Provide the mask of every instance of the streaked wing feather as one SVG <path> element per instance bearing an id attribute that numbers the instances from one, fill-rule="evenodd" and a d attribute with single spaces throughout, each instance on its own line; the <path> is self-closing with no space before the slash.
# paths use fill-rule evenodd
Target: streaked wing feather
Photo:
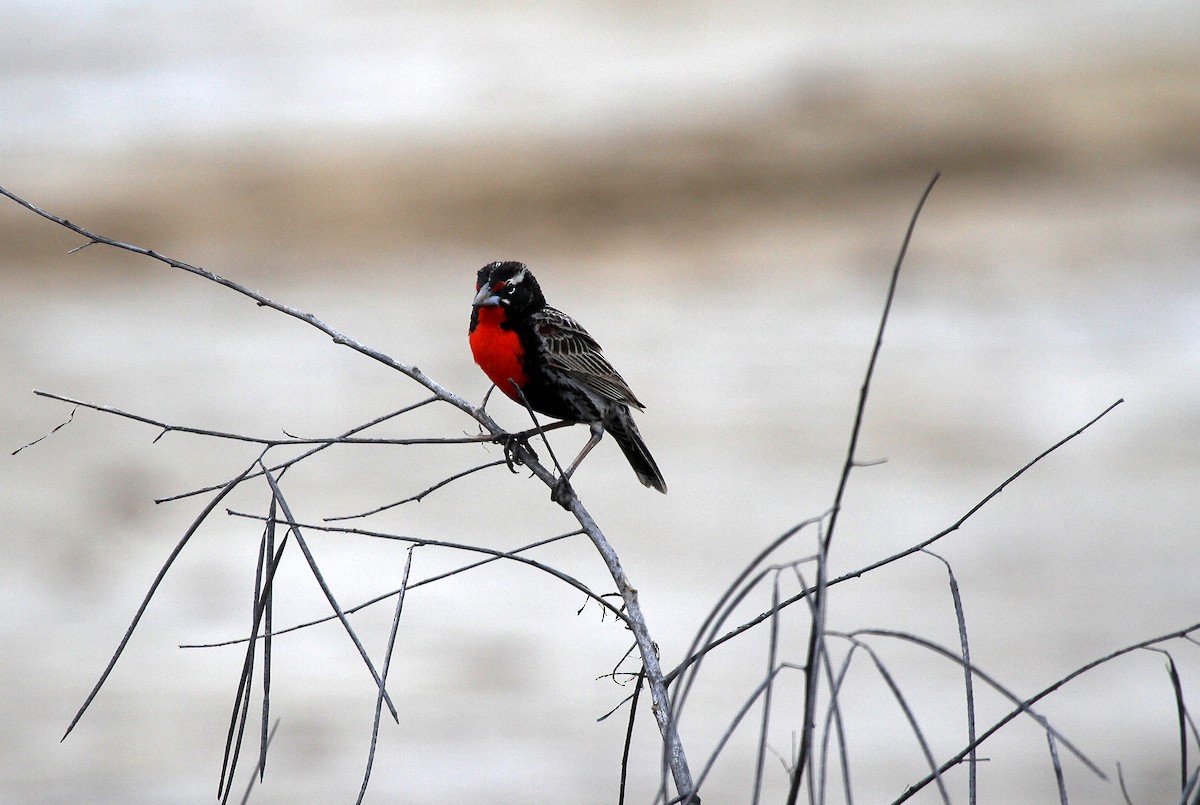
<path id="1" fill-rule="evenodd" d="M 611 400 L 633 406 L 640 409 L 644 408 L 627 384 L 604 356 L 599 345 L 575 319 L 549 306 L 538 312 L 537 331 L 546 350 L 546 358 L 551 365 L 563 371 L 596 393 Z"/>

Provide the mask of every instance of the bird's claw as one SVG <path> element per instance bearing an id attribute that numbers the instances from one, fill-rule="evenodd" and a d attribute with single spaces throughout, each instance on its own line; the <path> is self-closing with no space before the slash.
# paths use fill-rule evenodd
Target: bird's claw
<path id="1" fill-rule="evenodd" d="M 516 467 L 524 465 L 524 461 L 517 453 L 518 447 L 526 450 L 532 459 L 537 460 L 538 456 L 531 446 L 527 436 L 522 434 L 504 433 L 497 436 L 493 441 L 503 446 L 504 459 L 507 467 L 512 473 L 517 474 Z"/>
<path id="2" fill-rule="evenodd" d="M 571 501 L 575 496 L 573 488 L 567 478 L 560 478 L 553 486 L 551 490 L 551 500 L 561 506 L 565 509 L 569 509 Z"/>

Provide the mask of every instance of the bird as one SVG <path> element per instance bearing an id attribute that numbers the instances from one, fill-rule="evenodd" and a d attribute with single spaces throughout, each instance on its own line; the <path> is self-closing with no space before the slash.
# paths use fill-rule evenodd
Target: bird
<path id="1" fill-rule="evenodd" d="M 469 341 L 474 360 L 494 384 L 509 398 L 549 417 L 571 423 L 587 423 L 591 430 L 590 440 L 560 478 L 551 498 L 562 503 L 561 495 L 578 465 L 607 432 L 612 435 L 642 484 L 665 494 L 668 486 L 632 418 L 630 408 L 644 410 L 644 406 L 604 355 L 599 344 L 575 319 L 547 304 L 539 283 L 525 264 L 515 261 L 495 261 L 479 269 L 469 328 Z"/>

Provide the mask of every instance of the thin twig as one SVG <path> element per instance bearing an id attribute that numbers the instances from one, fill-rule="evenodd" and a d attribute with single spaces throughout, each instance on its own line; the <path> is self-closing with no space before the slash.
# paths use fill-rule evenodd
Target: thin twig
<path id="1" fill-rule="evenodd" d="M 269 736 L 268 732 L 272 670 L 272 662 L 273 640 L 272 642 L 274 589 L 273 584 L 268 586 L 264 593 L 263 648 L 263 682 L 260 739 L 260 757 L 258 769 L 260 780 L 264 777 Z M 265 556 L 273 556 L 275 551 L 275 516 L 277 512 L 277 502 L 273 494 L 268 505 L 269 520 L 264 529 L 266 547 Z"/>
<path id="2" fill-rule="evenodd" d="M 67 419 L 57 425 L 47 433 L 40 437 L 12 451 L 11 455 L 14 456 L 26 449 L 48 438 L 72 422 L 78 407 L 72 407 Z"/>
<path id="3" fill-rule="evenodd" d="M 767 692 L 771 690 L 776 676 L 787 667 L 793 669 L 797 666 L 784 664 L 770 669 L 766 676 L 756 687 L 735 714 L 732 720 L 718 739 L 709 759 L 701 771 L 696 783 L 697 791 L 701 787 L 714 767 L 720 755 L 731 738 L 744 719 L 748 715 L 760 698 L 764 698 Z"/>
<path id="4" fill-rule="evenodd" d="M 246 478 L 252 466 L 230 481 L 219 491 L 194 520 L 168 556 L 146 593 L 137 611 L 104 670 L 69 724 L 61 740 L 65 739 L 71 732 L 97 695 L 109 676 L 126 647 L 154 595 L 173 563 L 198 529 L 220 502 Z"/>
<path id="5" fill-rule="evenodd" d="M 369 517 L 411 502 L 419 502 L 433 492 L 455 481 L 479 471 L 506 464 L 505 458 L 481 464 L 447 477 L 417 494 L 401 500 L 379 506 L 373 509 L 356 514 L 325 517 L 323 522 L 336 522 Z"/>
<path id="6" fill-rule="evenodd" d="M 325 446 L 337 444 L 349 445 L 404 446 L 426 445 L 491 443 L 495 441 L 495 436 L 487 433 L 471 436 L 447 437 L 372 438 L 346 436 L 303 438 L 288 436 L 284 438 L 272 438 L 171 424 L 148 417 L 108 406 L 91 403 L 40 390 L 34 390 L 35 395 L 154 426 L 161 431 L 154 441 L 169 433 L 180 433 L 218 439 L 244 442 L 269 447 L 321 445 Z"/>
<path id="7" fill-rule="evenodd" d="M 257 782 L 261 782 L 261 777 L 251 775 L 246 789 L 241 800 L 240 805 L 247 805 L 254 787 Z M 281 722 L 277 719 L 267 735 L 262 747 L 262 754 L 265 755 L 267 749 L 274 738 Z M 260 757 L 259 764 L 260 768 L 265 767 L 265 757 Z"/>
<path id="8" fill-rule="evenodd" d="M 926 737 L 899 686 L 890 672 L 871 646 L 861 642 L 861 646 L 871 659 L 877 670 L 900 707 L 916 739 L 924 757 L 931 770 L 937 785 L 939 793 L 945 805 L 950 805 L 950 798 Z"/>
<path id="9" fill-rule="evenodd" d="M 502 552 L 468 546 L 448 545 L 457 548 L 490 554 L 488 558 L 437 574 L 408 585 L 409 591 L 491 563 L 513 557 L 524 552 L 561 540 L 582 534 L 580 529 L 532 543 L 509 552 Z M 337 615 L 329 615 L 271 632 L 271 636 L 278 636 L 334 620 Z M 399 594 L 400 590 L 394 590 L 374 597 L 362 603 L 343 609 L 347 616 Z M 212 643 L 194 644 L 180 644 L 180 648 L 194 649 L 201 648 L 214 648 L 240 644 L 250 639 L 245 637 Z M 241 515 L 234 512 L 229 512 L 234 515 L 258 518 L 258 515 Z M 426 541 L 411 539 L 413 543 L 430 544 Z"/>
<path id="10" fill-rule="evenodd" d="M 759 566 L 773 553 L 809 526 L 819 524 L 824 516 L 807 519 L 791 527 L 761 550 L 739 573 L 717 600 L 698 629 L 688 650 L 688 656 L 695 661 L 682 664 L 665 677 L 668 684 L 672 684 L 690 668 L 692 673 L 681 681 L 676 707 L 681 714 L 698 671 L 698 662 L 704 654 L 698 647 L 703 643 L 712 645 L 715 634 L 741 603 L 771 571 L 767 569 L 759 570 Z"/>
<path id="11" fill-rule="evenodd" d="M 850 474 L 857 462 L 857 447 L 870 388 L 894 298 L 900 272 L 921 211 L 940 175 L 935 173 L 924 190 L 912 214 L 892 271 L 887 295 L 876 336 L 861 388 L 845 460 L 818 559 L 818 575 L 813 590 L 815 607 L 804 666 L 808 669 L 805 679 L 804 711 L 800 745 L 786 805 L 795 805 L 811 745 L 817 697 L 819 658 L 825 621 L 826 563 L 836 528 Z"/>
<path id="12" fill-rule="evenodd" d="M 0 193 L 34 213 L 87 238 L 90 243 L 106 245 L 121 250 L 145 256 L 179 270 L 187 272 L 223 286 L 254 301 L 258 306 L 269 308 L 302 321 L 330 337 L 335 344 L 345 346 L 404 374 L 424 386 L 441 400 L 460 409 L 494 432 L 501 432 L 492 420 L 469 403 L 434 381 L 417 368 L 398 361 L 377 350 L 366 346 L 343 334 L 313 315 L 274 301 L 259 292 L 200 267 L 194 266 L 143 247 L 118 241 L 95 233 L 36 206 L 1 186 Z"/>
<path id="13" fill-rule="evenodd" d="M 346 438 L 416 409 L 437 401 L 438 397 L 430 397 L 400 409 L 377 417 L 367 422 L 354 427 L 340 435 L 339 439 Z M 331 446 L 337 442 L 322 443 L 314 448 L 279 464 L 269 466 L 270 470 L 278 474 L 295 464 Z M 171 496 L 157 499 L 155 503 L 159 504 L 173 501 L 204 493 L 220 488 L 223 484 L 216 484 Z M 248 478 L 258 478 L 260 473 L 252 473 Z"/>
<path id="14" fill-rule="evenodd" d="M 620 769 L 620 779 L 617 805 L 624 805 L 626 791 L 628 768 L 638 704 L 641 691 L 644 685 L 644 670 L 639 670 L 630 703 L 630 713 L 623 748 Z"/>
<path id="15" fill-rule="evenodd" d="M 946 568 L 954 607 L 962 654 L 968 735 L 968 743 L 973 744 L 976 739 L 976 727 L 974 689 L 968 634 L 965 621 L 965 615 L 958 583 L 950 563 L 939 555 L 926 549 L 924 552 L 940 561 Z M 977 759 L 976 750 L 972 749 L 968 757 L 968 805 L 977 805 Z"/>
<path id="16" fill-rule="evenodd" d="M 1046 737 L 1050 754 L 1052 765 L 1055 775 L 1060 805 L 1069 805 L 1064 773 L 1059 755 L 1057 749 L 1056 741 L 1052 733 L 1047 732 Z"/>
<path id="17" fill-rule="evenodd" d="M 768 741 L 771 709 L 774 688 L 773 684 L 768 684 L 763 694 L 762 711 L 755 766 L 751 805 L 756 805 L 760 802 Z M 779 633 L 779 618 L 771 618 L 768 641 L 766 666 L 768 683 L 774 680 L 777 668 Z M 779 575 L 777 571 L 772 584 L 772 609 L 778 606 L 780 596 Z"/>
<path id="18" fill-rule="evenodd" d="M 1046 691 L 1031 699 L 1024 700 L 977 666 L 971 665 L 970 670 L 974 675 L 1017 706 L 1017 709 L 978 737 L 975 742 L 937 770 L 939 774 L 962 762 L 972 748 L 980 744 L 1007 722 L 1019 715 L 1024 714 L 1035 721 L 1043 730 L 1053 733 L 1060 744 L 1066 748 L 1102 781 L 1107 779 L 1100 767 L 1050 724 L 1047 719 L 1032 709 L 1031 705 L 1051 691 Z M 923 637 L 909 633 L 893 630 L 872 628 L 858 630 L 847 635 L 830 632 L 849 639 L 855 639 L 862 635 L 892 638 L 919 646 L 942 656 L 964 667 L 962 658 L 949 649 Z M 922 786 L 932 781 L 935 777 L 931 776 L 922 781 Z"/>
<path id="19" fill-rule="evenodd" d="M 960 762 L 972 749 L 982 743 L 1006 724 L 1023 713 L 1030 715 L 1048 732 L 1052 729 L 1046 721 L 1031 710 L 1031 706 L 1084 673 L 1126 654 L 1175 639 L 1188 638 L 1193 632 L 1200 631 L 1200 622 L 1186 628 L 1136 643 L 1114 651 L 1082 666 L 1052 684 L 1033 696 L 1020 702 L 1017 708 L 998 721 L 978 737 L 973 745 L 965 748 L 940 767 L 941 773 Z M 1066 741 L 1061 734 L 1055 732 L 1056 739 L 1070 750 L 1095 774 L 1102 779 L 1108 780 L 1102 770 Z M 912 636 L 904 636 L 953 660 L 960 661 L 954 654 L 935 644 Z M 930 775 L 910 787 L 893 805 L 906 801 L 934 778 Z M 1011 697 L 1010 693 L 973 666 L 973 672 L 1002 694 Z M 899 636 L 882 630 L 865 630 L 861 633 L 872 633 Z"/>
<path id="20" fill-rule="evenodd" d="M 496 559 L 504 559 L 532 567 L 565 582 L 598 603 L 620 620 L 625 621 L 625 617 L 619 608 L 606 601 L 579 580 L 551 566 L 512 552 L 506 552 L 479 546 L 427 538 L 410 537 L 365 529 L 296 522 L 283 520 L 286 525 L 311 531 L 346 534 L 445 548 L 488 555 Z M 231 515 L 252 519 L 262 519 L 262 516 L 230 511 Z M 437 578 L 442 578 L 478 566 L 481 562 L 474 565 L 445 573 Z M 212 647 L 228 643 L 185 646 L 191 648 Z M 428 579 L 409 586 L 409 590 L 434 580 Z M 367 603 L 376 602 L 399 592 L 395 591 Z M 275 632 L 277 636 L 299 627 Z M 342 610 L 347 614 L 355 610 Z M 331 616 L 324 620 L 332 620 Z"/>
<path id="21" fill-rule="evenodd" d="M 349 637 L 355 646 L 378 687 L 383 691 L 383 695 L 393 719 L 399 722 L 397 712 L 373 663 L 324 578 L 302 534 L 300 525 L 294 520 L 290 508 L 279 487 L 273 474 L 260 463 L 260 467 L 284 515 L 284 521 L 302 551 L 314 577 Z"/>
<path id="22" fill-rule="evenodd" d="M 826 587 L 831 587 L 857 578 L 922 550 L 961 528 L 968 520 L 1007 487 L 1048 456 L 1090 428 L 1125 401 L 1119 398 L 1082 426 L 1040 453 L 1008 477 L 977 502 L 955 522 L 923 541 L 882 559 L 829 581 Z M 669 673 L 668 679 L 673 679 L 710 651 L 771 618 L 776 609 L 770 609 L 706 644 L 699 650 L 689 653 L 688 657 Z M 786 608 L 812 595 L 815 588 L 806 588 L 780 603 L 777 609 Z"/>
<path id="23" fill-rule="evenodd" d="M 218 790 L 218 797 L 223 803 L 227 802 L 231 792 L 249 710 L 255 655 L 254 647 L 257 641 L 248 641 L 226 741 Z M 257 635 L 267 607 L 274 579 L 287 543 L 287 534 L 274 553 L 268 551 L 268 532 L 264 530 L 264 538 L 261 542 L 255 584 L 255 594 L 252 609 L 251 635 Z M 260 738 L 259 776 L 265 768 L 265 740 Z M 266 714 L 267 686 L 264 684 L 264 715 Z"/>
<path id="24" fill-rule="evenodd" d="M 0 193 L 27 209 L 84 237 L 90 243 L 101 244 L 144 256 L 216 283 L 250 299 L 260 306 L 267 307 L 300 320 L 327 335 L 337 344 L 347 347 L 405 375 L 426 388 L 440 400 L 457 408 L 472 418 L 495 437 L 505 433 L 489 415 L 433 380 L 416 367 L 402 363 L 339 332 L 313 315 L 274 301 L 260 293 L 206 270 L 160 254 L 152 250 L 98 235 L 34 205 L 0 186 Z M 575 517 L 601 554 L 625 603 L 625 610 L 639 647 L 653 704 L 653 710 L 664 740 L 665 752 L 679 793 L 685 803 L 695 803 L 693 783 L 681 742 L 675 729 L 670 699 L 664 682 L 656 650 L 638 603 L 636 590 L 629 581 L 607 539 L 577 496 L 572 494 L 565 506 Z M 533 451 L 525 443 L 513 442 L 505 446 L 512 456 L 553 490 L 558 479 L 537 461 Z M 270 471 L 261 463 L 263 473 L 276 492 L 278 488 Z M 293 529 L 298 542 L 309 557 L 299 530 Z M 290 522 L 284 500 L 280 499 L 280 506 Z"/>
<path id="25" fill-rule="evenodd" d="M 365 797 L 375 755 L 381 718 L 385 686 L 389 671 L 405 597 L 405 592 L 411 568 L 413 552 L 417 546 L 408 547 L 400 588 L 386 650 L 379 691 L 376 700 L 369 753 L 362 783 L 356 803 L 360 805 Z"/>

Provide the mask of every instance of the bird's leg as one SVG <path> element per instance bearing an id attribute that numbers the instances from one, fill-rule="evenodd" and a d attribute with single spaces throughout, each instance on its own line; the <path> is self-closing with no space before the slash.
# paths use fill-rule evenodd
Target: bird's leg
<path id="1" fill-rule="evenodd" d="M 568 506 L 569 498 L 572 493 L 570 479 L 574 472 L 585 457 L 602 439 L 604 432 L 603 424 L 599 421 L 590 423 L 591 437 L 571 464 L 562 474 L 552 489 L 551 499 L 566 509 Z"/>
<path id="2" fill-rule="evenodd" d="M 524 464 L 514 452 L 518 446 L 524 447 L 534 460 L 538 460 L 538 455 L 529 442 L 530 438 L 548 431 L 577 424 L 570 421 L 557 421 L 544 426 L 532 428 L 514 433 L 501 433 L 493 438 L 492 442 L 503 446 L 505 460 L 508 467 L 515 475 L 515 466 Z"/>

